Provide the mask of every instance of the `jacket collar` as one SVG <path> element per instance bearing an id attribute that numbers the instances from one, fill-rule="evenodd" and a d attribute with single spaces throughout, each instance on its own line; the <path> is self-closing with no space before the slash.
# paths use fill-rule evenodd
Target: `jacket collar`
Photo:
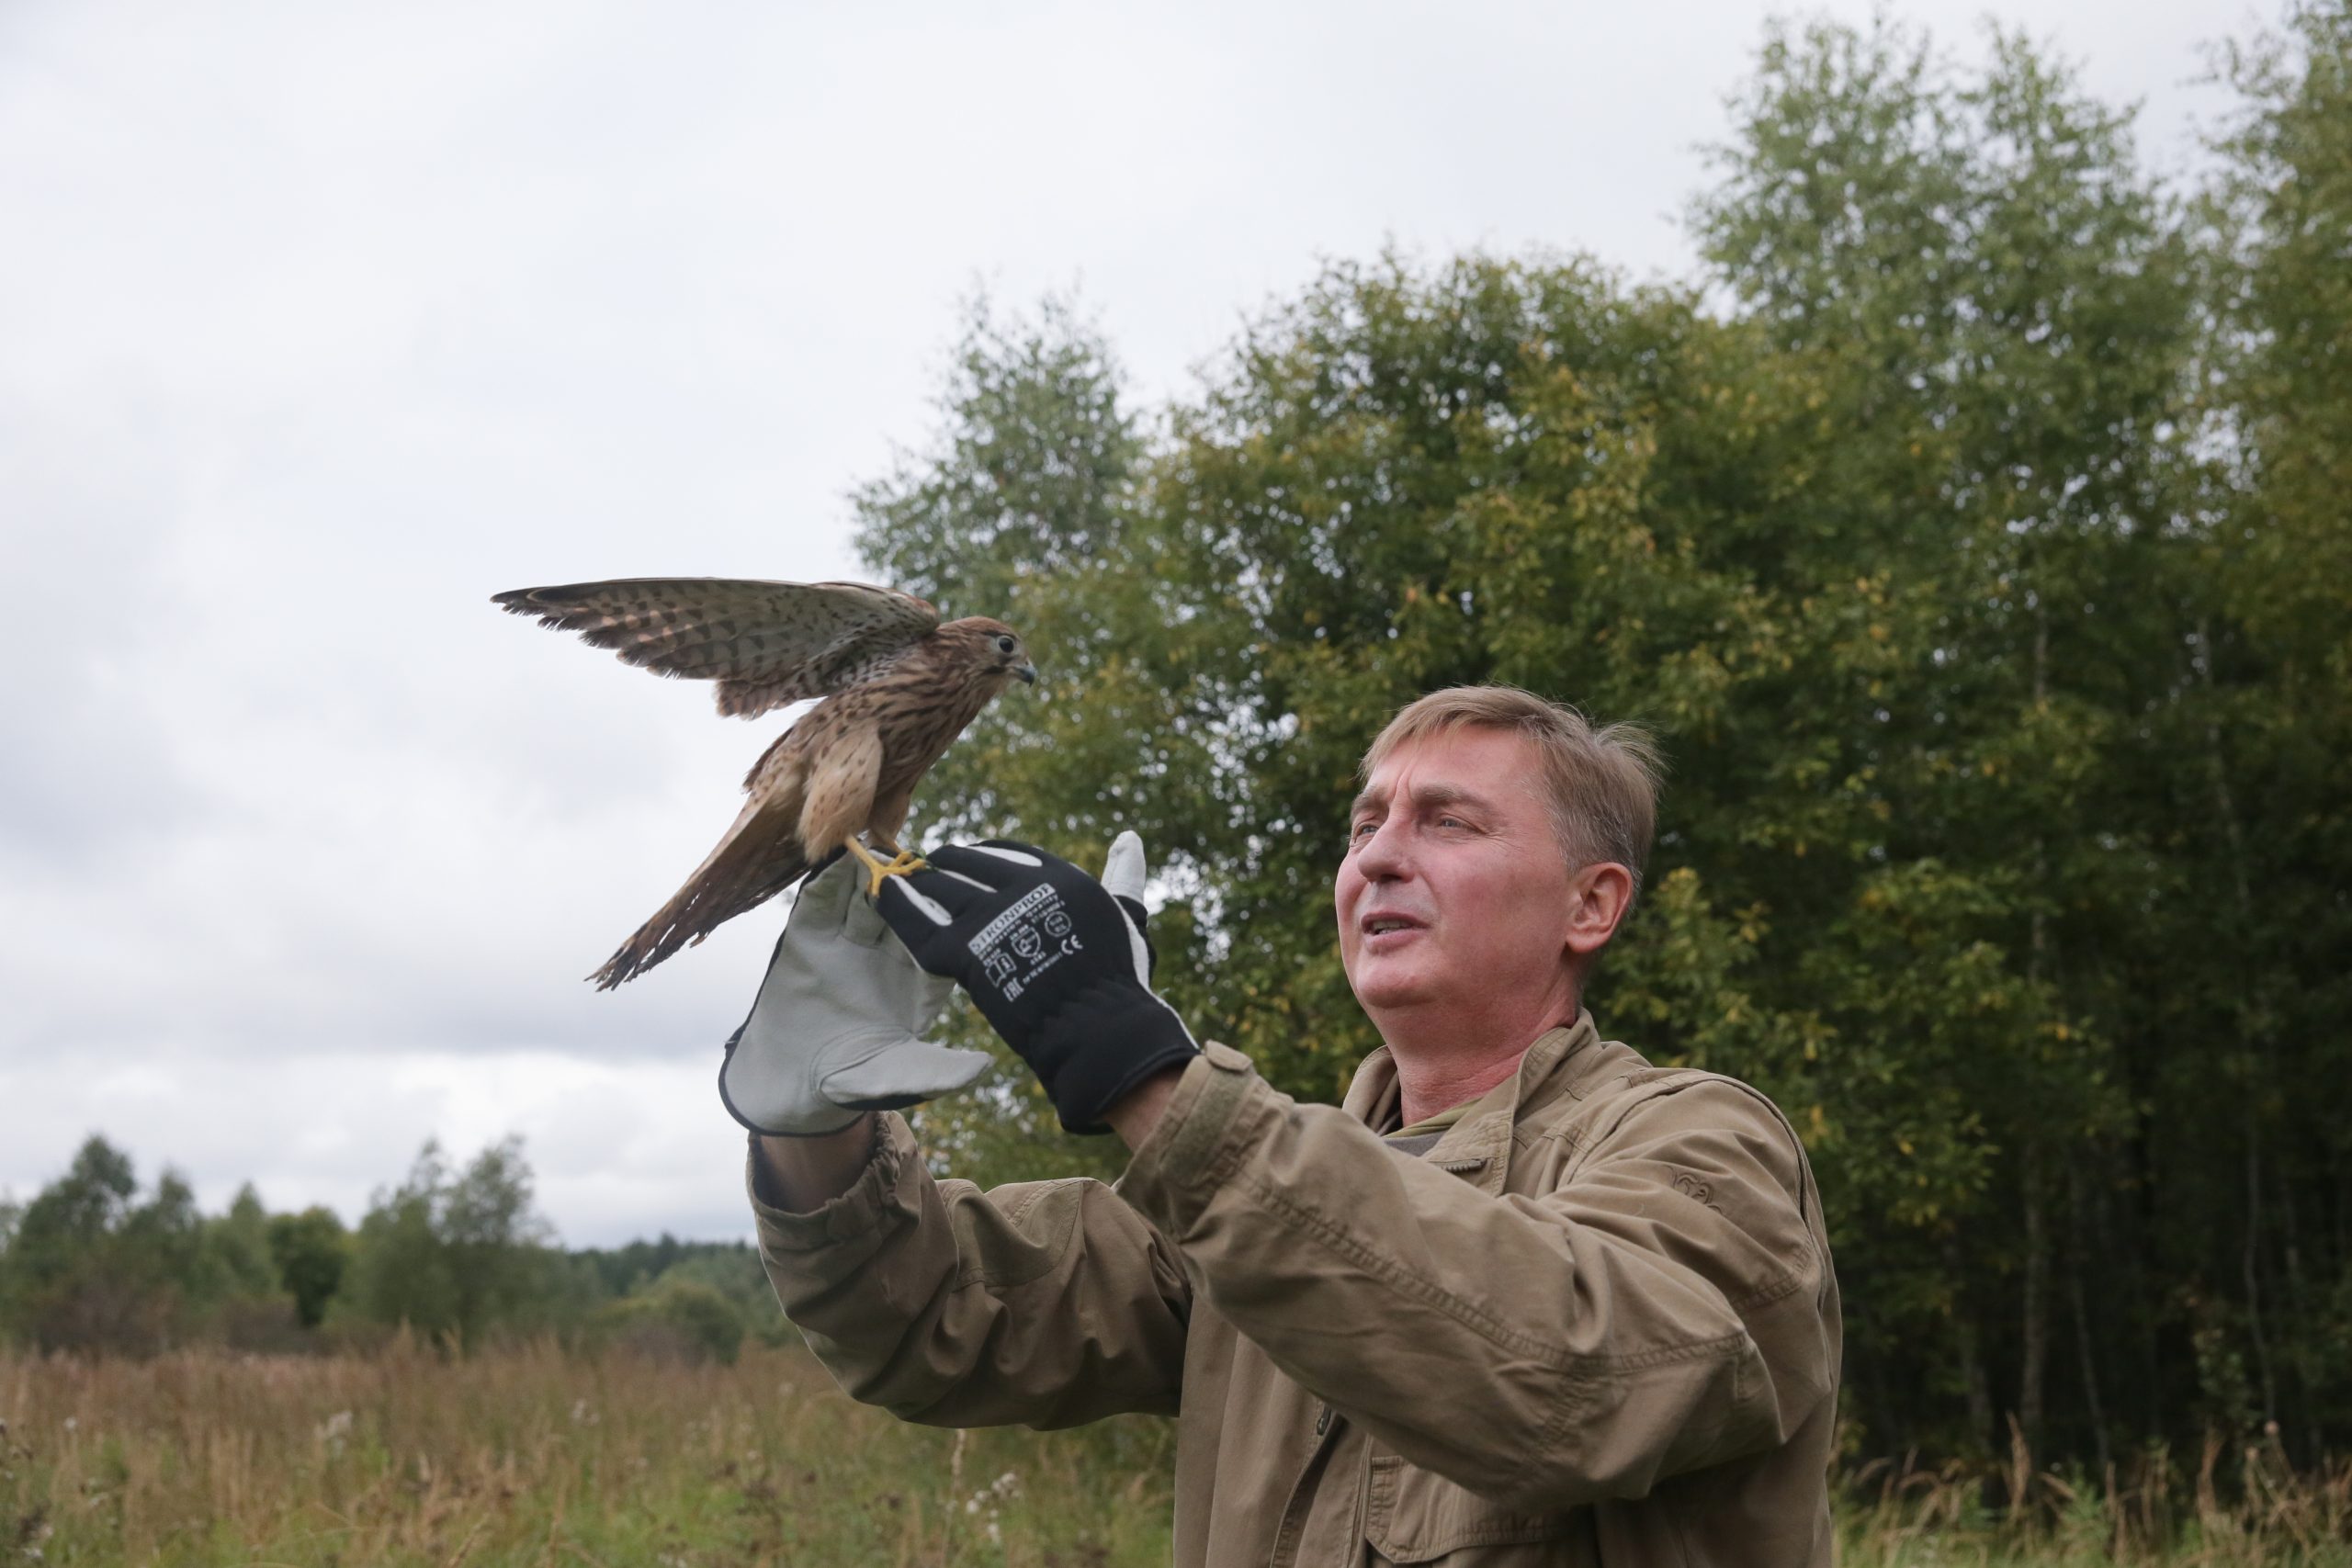
<path id="1" fill-rule="evenodd" d="M 1459 1122 L 1444 1132 L 1424 1159 L 1453 1170 L 1490 1195 L 1501 1191 L 1507 1176 L 1513 1133 L 1523 1111 L 1563 1093 L 1578 1094 L 1587 1048 L 1600 1039 L 1590 1011 L 1580 1009 L 1573 1023 L 1545 1031 L 1524 1051 L 1514 1072 L 1474 1101 Z M 1367 1055 L 1356 1072 L 1343 1103 L 1349 1113 L 1375 1129 L 1395 1116 L 1399 1097 L 1396 1070 L 1389 1046 L 1383 1045 Z"/>

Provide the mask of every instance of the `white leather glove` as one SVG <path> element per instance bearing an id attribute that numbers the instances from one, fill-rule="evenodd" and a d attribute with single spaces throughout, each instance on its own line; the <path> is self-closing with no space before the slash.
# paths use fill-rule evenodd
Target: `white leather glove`
<path id="1" fill-rule="evenodd" d="M 920 1037 L 935 1024 L 954 985 L 920 968 L 860 891 L 864 872 L 854 860 L 842 855 L 803 884 L 751 1013 L 729 1040 L 719 1077 L 719 1095 L 733 1118 L 756 1133 L 810 1137 L 841 1131 L 865 1111 L 905 1107 L 964 1089 L 983 1074 L 991 1061 L 987 1053 L 943 1047 Z"/>

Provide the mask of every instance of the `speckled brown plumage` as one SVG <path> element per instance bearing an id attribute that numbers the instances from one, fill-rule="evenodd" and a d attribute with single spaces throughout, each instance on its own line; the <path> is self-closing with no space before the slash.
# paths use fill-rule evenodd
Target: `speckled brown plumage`
<path id="1" fill-rule="evenodd" d="M 674 896 L 592 976 L 601 989 L 618 985 L 783 890 L 862 831 L 895 850 L 915 784 L 988 702 L 1014 679 L 1035 679 L 1017 635 L 997 621 L 977 616 L 943 624 L 927 602 L 884 587 L 842 582 L 806 584 L 706 579 L 639 579 L 516 591 L 494 596 L 497 604 L 616 651 L 623 660 L 669 675 L 716 680 L 720 712 L 749 716 L 807 696 L 823 697 L 767 750 L 744 781 L 747 801 L 728 833 Z"/>

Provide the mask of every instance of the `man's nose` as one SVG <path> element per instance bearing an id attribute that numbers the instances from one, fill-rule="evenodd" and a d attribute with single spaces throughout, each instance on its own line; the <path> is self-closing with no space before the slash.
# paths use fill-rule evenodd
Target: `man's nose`
<path id="1" fill-rule="evenodd" d="M 1373 834 L 1359 840 L 1354 856 L 1355 867 L 1359 875 L 1369 881 L 1392 879 L 1403 874 L 1406 864 L 1404 833 L 1392 819 L 1379 824 Z"/>

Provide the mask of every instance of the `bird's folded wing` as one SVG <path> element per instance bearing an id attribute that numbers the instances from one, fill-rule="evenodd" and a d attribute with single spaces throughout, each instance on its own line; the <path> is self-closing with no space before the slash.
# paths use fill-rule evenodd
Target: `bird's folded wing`
<path id="1" fill-rule="evenodd" d="M 803 583 L 729 579 L 648 578 L 526 589 L 496 594 L 493 603 L 613 650 L 624 660 L 671 676 L 717 681 L 719 712 L 748 716 L 802 699 L 824 696 L 874 674 L 940 625 L 938 611 L 916 596 L 879 586 L 842 581 Z"/>

